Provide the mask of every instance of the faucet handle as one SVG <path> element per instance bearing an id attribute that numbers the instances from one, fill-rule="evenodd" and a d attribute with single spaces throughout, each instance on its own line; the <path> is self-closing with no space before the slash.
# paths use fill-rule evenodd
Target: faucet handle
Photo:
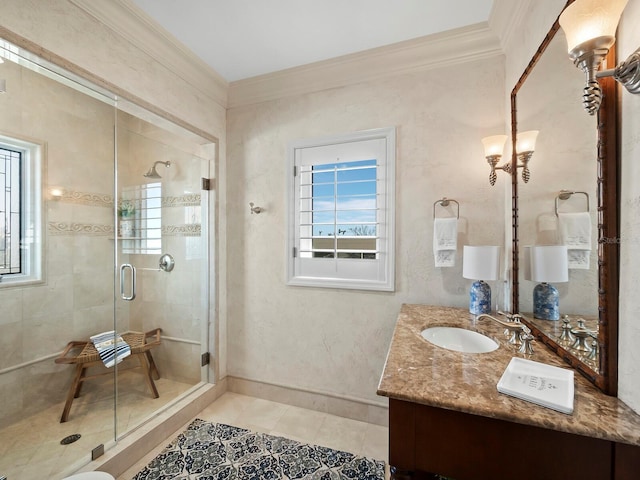
<path id="1" fill-rule="evenodd" d="M 529 355 L 533 354 L 534 352 L 532 344 L 534 340 L 534 336 L 531 334 L 531 330 L 525 326 L 520 336 L 522 343 L 518 349 L 518 353 Z"/>

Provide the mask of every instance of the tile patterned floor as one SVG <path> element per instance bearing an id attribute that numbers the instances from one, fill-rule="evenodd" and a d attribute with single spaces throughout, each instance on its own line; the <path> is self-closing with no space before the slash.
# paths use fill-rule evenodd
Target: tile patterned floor
<path id="1" fill-rule="evenodd" d="M 68 422 L 64 423 L 59 422 L 63 407 L 61 403 L 0 430 L 0 476 L 4 475 L 10 480 L 41 480 L 61 477 L 60 473 L 82 459 L 89 460 L 92 449 L 101 443 L 109 442 L 114 436 L 114 409 L 113 384 L 111 380 L 105 377 L 84 384 L 81 396 L 74 400 Z M 119 376 L 119 406 L 118 431 L 121 433 L 138 424 L 146 417 L 189 389 L 191 385 L 175 382 L 162 378 L 155 382 L 161 396 L 157 399 L 153 399 L 147 390 L 146 384 L 137 372 L 122 372 Z M 67 436 L 76 433 L 82 434 L 77 442 L 67 445 L 61 445 L 60 440 Z"/>
<path id="2" fill-rule="evenodd" d="M 225 423 L 259 432 L 285 437 L 303 442 L 341 450 L 387 462 L 388 458 L 388 428 L 358 421 L 253 397 L 227 392 L 194 417 L 208 421 Z M 151 460 L 192 421 L 191 420 L 172 437 L 163 442 L 122 475 L 116 480 L 129 480 Z"/>

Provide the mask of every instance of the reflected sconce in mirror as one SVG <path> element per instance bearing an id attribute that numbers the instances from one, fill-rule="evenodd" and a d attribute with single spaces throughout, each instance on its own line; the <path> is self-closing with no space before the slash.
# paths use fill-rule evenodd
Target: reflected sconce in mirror
<path id="1" fill-rule="evenodd" d="M 530 268 L 531 280 L 535 282 L 540 282 L 534 289 L 533 295 L 534 313 L 535 318 L 546 320 L 559 320 L 560 316 L 559 307 L 559 291 L 550 283 L 555 283 L 568 282 L 568 257 L 566 245 L 553 245 L 549 246 L 530 246 Z"/>
<path id="2" fill-rule="evenodd" d="M 591 116 L 599 110 L 602 98 L 602 92 L 597 78 L 612 76 L 630 92 L 636 94 L 640 93 L 640 49 L 636 50 L 627 60 L 621 63 L 613 69 L 597 72 L 612 45 L 615 43 L 615 35 L 620 18 L 628 0 L 576 0 L 564 10 L 559 19 L 560 24 L 566 36 L 568 45 L 568 52 L 575 65 L 585 73 L 586 79 L 583 96 L 583 106 Z"/>
<path id="3" fill-rule="evenodd" d="M 471 285 L 469 300 L 469 312 L 475 315 L 486 314 L 491 312 L 491 290 L 489 285 L 484 281 L 493 281 L 499 279 L 500 259 L 500 253 L 501 247 L 497 246 L 471 246 L 465 245 L 463 248 L 463 277 L 468 279 L 477 280 Z"/>
<path id="4" fill-rule="evenodd" d="M 510 173 L 510 164 L 506 164 L 502 166 L 497 166 L 497 165 L 502 157 L 507 136 L 505 135 L 495 135 L 493 136 L 486 137 L 481 140 L 484 146 L 485 152 L 485 157 L 491 168 L 489 179 L 491 185 L 494 186 L 497 178 L 496 170 L 500 169 Z"/>
<path id="5" fill-rule="evenodd" d="M 502 170 L 508 173 L 512 173 L 512 167 L 511 163 L 506 163 L 501 166 L 497 165 L 503 154 L 504 147 L 507 137 L 506 135 L 495 135 L 481 139 L 485 149 L 485 157 L 491 168 L 489 179 L 491 185 L 494 185 L 497 178 L 496 170 Z M 522 168 L 522 178 L 526 184 L 530 178 L 530 172 L 528 164 L 534 152 L 536 140 L 539 132 L 537 130 L 518 133 L 516 139 L 516 152 L 518 160 L 517 168 Z"/>

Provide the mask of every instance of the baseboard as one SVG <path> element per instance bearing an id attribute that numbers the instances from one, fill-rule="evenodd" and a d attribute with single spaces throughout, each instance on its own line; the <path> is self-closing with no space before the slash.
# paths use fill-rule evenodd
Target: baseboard
<path id="1" fill-rule="evenodd" d="M 191 394 L 135 431 L 118 441 L 114 447 L 107 450 L 103 456 L 91 462 L 81 469 L 80 472 L 93 471 L 97 470 L 106 472 L 117 478 L 157 446 L 172 436 L 203 409 L 227 391 L 227 381 L 223 379 L 215 385 L 210 384 L 202 387 Z"/>
<path id="2" fill-rule="evenodd" d="M 233 376 L 226 377 L 228 391 L 260 398 L 343 417 L 383 426 L 388 426 L 388 405 L 385 398 L 379 404 L 369 401 L 356 399 L 325 392 L 320 392 L 296 387 L 281 385 Z"/>

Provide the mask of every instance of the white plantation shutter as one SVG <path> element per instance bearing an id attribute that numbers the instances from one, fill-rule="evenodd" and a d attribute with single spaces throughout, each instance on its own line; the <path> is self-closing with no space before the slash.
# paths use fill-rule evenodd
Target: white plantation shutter
<path id="1" fill-rule="evenodd" d="M 291 145 L 289 154 L 292 177 L 289 183 L 288 274 L 288 285 L 317 286 L 391 291 L 394 287 L 394 213 L 395 129 L 387 128 L 322 139 L 297 141 Z"/>

